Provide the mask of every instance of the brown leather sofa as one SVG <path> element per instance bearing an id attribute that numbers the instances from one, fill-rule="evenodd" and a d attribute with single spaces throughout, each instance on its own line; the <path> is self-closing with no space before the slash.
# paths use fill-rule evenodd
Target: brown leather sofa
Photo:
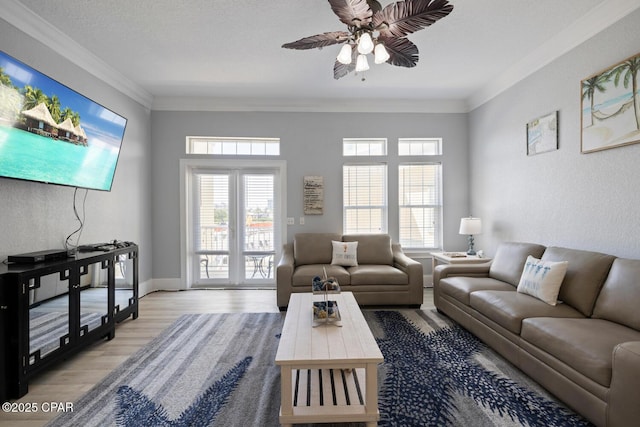
<path id="1" fill-rule="evenodd" d="M 523 243 L 502 243 L 491 263 L 480 265 L 444 265 L 436 267 L 434 274 L 434 301 L 437 308 L 473 333 L 573 409 L 598 426 L 623 427 L 640 424 L 640 260 L 623 259 L 601 253 Z M 568 268 L 558 295 L 559 304 L 552 306 L 534 297 L 515 291 L 528 255 L 548 261 L 568 261 Z"/>
<path id="2" fill-rule="evenodd" d="M 392 243 L 390 236 L 386 234 L 353 234 L 345 235 L 333 233 L 300 233 L 295 235 L 293 242 L 284 245 L 283 254 L 276 268 L 277 304 L 282 309 L 286 307 L 292 292 L 311 292 L 312 280 L 314 276 L 323 277 L 323 267 L 329 277 L 336 277 L 342 291 L 352 291 L 359 305 L 403 305 L 420 306 L 423 301 L 423 265 L 404 254 L 399 244 Z M 357 266 L 332 265 L 333 246 L 331 241 L 357 242 Z"/>

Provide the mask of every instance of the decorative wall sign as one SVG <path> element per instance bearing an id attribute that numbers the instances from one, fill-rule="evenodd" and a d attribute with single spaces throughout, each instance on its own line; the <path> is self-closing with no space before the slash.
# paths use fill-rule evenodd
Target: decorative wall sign
<path id="1" fill-rule="evenodd" d="M 557 111 L 538 118 L 528 123 L 527 124 L 527 155 L 533 155 L 558 149 L 558 112 Z"/>
<path id="2" fill-rule="evenodd" d="M 640 95 L 638 87 L 638 73 L 640 69 L 640 53 L 581 81 L 581 153 L 587 153 L 636 143 L 640 142 Z"/>
<path id="3" fill-rule="evenodd" d="M 304 197 L 303 201 L 304 205 L 304 215 L 323 215 L 324 197 L 324 185 L 322 176 L 304 176 Z"/>

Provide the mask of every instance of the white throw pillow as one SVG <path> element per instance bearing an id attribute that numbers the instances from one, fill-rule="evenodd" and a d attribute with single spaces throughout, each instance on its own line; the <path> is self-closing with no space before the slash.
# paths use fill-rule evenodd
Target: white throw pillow
<path id="1" fill-rule="evenodd" d="M 348 266 L 357 266 L 357 249 L 358 241 L 352 242 L 332 241 L 333 249 L 333 253 L 332 260 L 331 264 L 335 265 Z"/>
<path id="2" fill-rule="evenodd" d="M 528 294 L 541 300 L 553 306 L 557 305 L 557 299 L 561 285 L 566 273 L 568 265 L 567 261 L 554 262 L 544 261 L 528 256 L 526 263 L 517 288 L 517 292 Z"/>

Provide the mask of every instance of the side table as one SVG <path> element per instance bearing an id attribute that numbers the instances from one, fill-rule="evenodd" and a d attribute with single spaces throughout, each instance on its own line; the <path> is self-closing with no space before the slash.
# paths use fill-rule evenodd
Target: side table
<path id="1" fill-rule="evenodd" d="M 446 264 L 478 264 L 490 262 L 492 258 L 481 257 L 474 255 L 468 255 L 464 252 L 431 252 L 430 254 L 432 258 L 432 275 L 437 265 Z"/>

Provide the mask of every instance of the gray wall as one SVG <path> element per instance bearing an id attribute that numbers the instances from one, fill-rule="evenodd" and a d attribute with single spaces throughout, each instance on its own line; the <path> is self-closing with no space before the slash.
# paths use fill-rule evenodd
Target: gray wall
<path id="1" fill-rule="evenodd" d="M 127 118 L 128 123 L 113 186 L 111 192 L 89 191 L 86 201 L 86 224 L 80 243 L 94 243 L 116 239 L 134 241 L 140 245 L 140 282 L 151 280 L 150 160 L 148 156 L 150 149 L 150 111 L 65 59 L 60 55 L 0 19 L 0 48 L 8 54 Z M 8 255 L 63 247 L 66 237 L 78 227 L 73 210 L 74 188 L 0 178 L 0 212 L 2 236 L 0 240 L 0 259 L 5 259 Z"/>
<path id="2" fill-rule="evenodd" d="M 153 148 L 152 154 L 153 218 L 154 243 L 153 256 L 153 277 L 159 279 L 180 278 L 180 242 L 179 159 L 190 157 L 185 154 L 185 137 L 189 135 L 232 137 L 281 137 L 281 158 L 287 161 L 287 216 L 298 220 L 303 215 L 302 194 L 303 176 L 308 175 L 322 175 L 325 181 L 325 213 L 320 216 L 305 216 L 305 225 L 288 226 L 287 232 L 289 242 L 297 232 L 342 231 L 342 164 L 346 162 L 342 155 L 342 137 L 388 137 L 389 165 L 389 231 L 397 241 L 397 191 L 391 189 L 397 188 L 397 137 L 444 137 L 443 171 L 444 175 L 445 247 L 453 249 L 466 247 L 466 238 L 457 234 L 460 217 L 468 215 L 468 139 L 466 114 L 295 113 L 233 112 L 197 112 L 153 111 L 151 117 Z"/>
<path id="3" fill-rule="evenodd" d="M 640 175 L 638 167 L 640 156 L 640 144 L 586 154 L 580 153 L 580 81 L 640 52 L 640 11 L 636 11 L 619 22 L 571 51 L 492 100 L 470 113 L 471 202 L 474 214 L 482 218 L 484 231 L 477 239 L 479 248 L 484 248 L 490 256 L 501 241 L 525 241 L 605 252 L 625 257 L 640 258 L 640 227 L 638 221 L 640 210 Z M 528 157 L 526 153 L 526 123 L 553 110 L 559 110 L 559 150 Z"/>

